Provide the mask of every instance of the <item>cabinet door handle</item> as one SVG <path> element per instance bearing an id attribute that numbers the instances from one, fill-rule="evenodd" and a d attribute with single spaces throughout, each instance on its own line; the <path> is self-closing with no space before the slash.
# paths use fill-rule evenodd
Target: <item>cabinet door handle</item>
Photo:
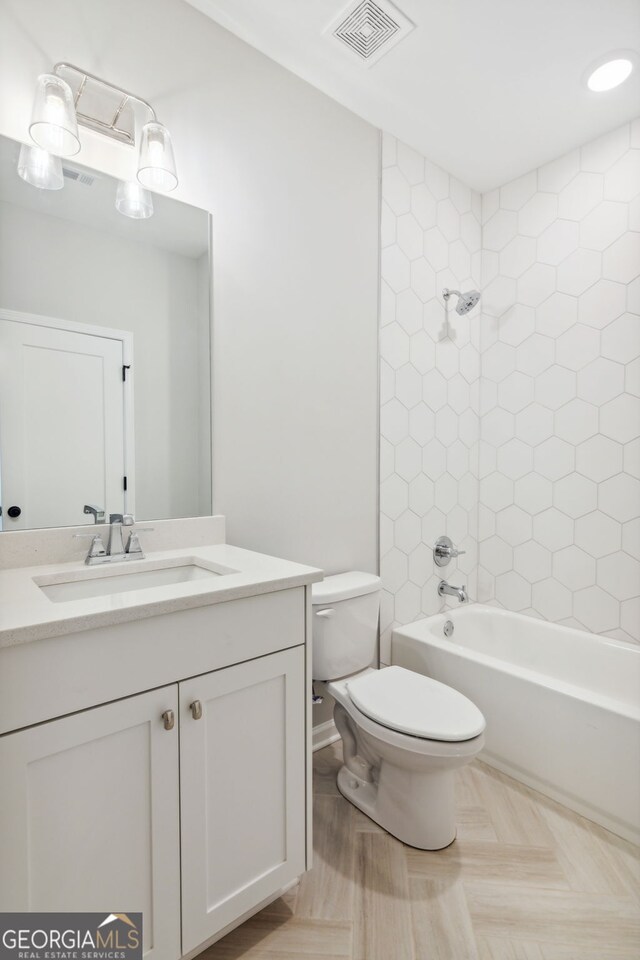
<path id="1" fill-rule="evenodd" d="M 190 705 L 190 709 L 194 720 L 199 720 L 202 716 L 202 706 L 201 701 L 195 699 Z"/>
<path id="2" fill-rule="evenodd" d="M 174 728 L 175 721 L 174 710 L 167 710 L 162 713 L 162 717 L 164 729 L 169 731 Z"/>

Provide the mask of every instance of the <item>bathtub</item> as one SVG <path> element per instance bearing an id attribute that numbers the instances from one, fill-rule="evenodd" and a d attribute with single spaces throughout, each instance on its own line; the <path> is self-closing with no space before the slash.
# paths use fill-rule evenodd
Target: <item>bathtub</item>
<path id="1" fill-rule="evenodd" d="M 640 648 L 492 607 L 474 604 L 412 623 L 392 632 L 391 662 L 442 681 L 467 695 L 482 711 L 486 717 L 485 748 L 479 758 L 625 838 L 640 843 Z M 448 639 L 443 631 L 447 620 L 453 624 L 453 632 Z"/>

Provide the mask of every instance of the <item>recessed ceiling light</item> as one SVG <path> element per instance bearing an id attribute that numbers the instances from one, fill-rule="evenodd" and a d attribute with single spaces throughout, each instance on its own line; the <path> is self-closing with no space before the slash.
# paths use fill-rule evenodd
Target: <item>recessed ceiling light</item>
<path id="1" fill-rule="evenodd" d="M 590 90 L 594 92 L 603 92 L 608 91 L 616 87 L 625 81 L 629 76 L 633 69 L 633 64 L 631 60 L 626 57 L 616 57 L 600 64 L 589 75 L 587 81 L 587 85 Z"/>

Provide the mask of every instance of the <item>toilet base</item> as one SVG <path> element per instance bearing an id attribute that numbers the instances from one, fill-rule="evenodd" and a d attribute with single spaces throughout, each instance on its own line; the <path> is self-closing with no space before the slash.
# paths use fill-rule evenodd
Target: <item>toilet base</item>
<path id="1" fill-rule="evenodd" d="M 438 778 L 438 783 L 421 784 L 428 789 L 419 792 L 418 804 L 421 808 L 417 817 L 414 803 L 406 795 L 398 807 L 398 798 L 385 797 L 384 785 L 381 795 L 380 784 L 357 777 L 344 764 L 337 774 L 337 784 L 340 794 L 386 831 L 404 843 L 415 848 L 434 851 L 447 847 L 455 840 L 456 831 L 453 800 L 453 773 L 421 776 L 421 780 Z M 434 809 L 430 800 L 438 802 L 438 809 Z M 442 783 L 443 778 L 448 782 Z"/>

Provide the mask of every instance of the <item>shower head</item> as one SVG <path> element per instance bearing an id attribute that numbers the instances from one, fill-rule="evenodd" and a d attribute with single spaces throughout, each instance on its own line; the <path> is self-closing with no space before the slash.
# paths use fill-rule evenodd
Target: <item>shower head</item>
<path id="1" fill-rule="evenodd" d="M 462 293 L 457 290 L 450 290 L 446 288 L 443 291 L 443 298 L 447 301 L 452 294 L 458 295 L 458 301 L 455 308 L 457 313 L 462 316 L 466 314 L 477 305 L 481 297 L 480 291 L 473 290 Z"/>

